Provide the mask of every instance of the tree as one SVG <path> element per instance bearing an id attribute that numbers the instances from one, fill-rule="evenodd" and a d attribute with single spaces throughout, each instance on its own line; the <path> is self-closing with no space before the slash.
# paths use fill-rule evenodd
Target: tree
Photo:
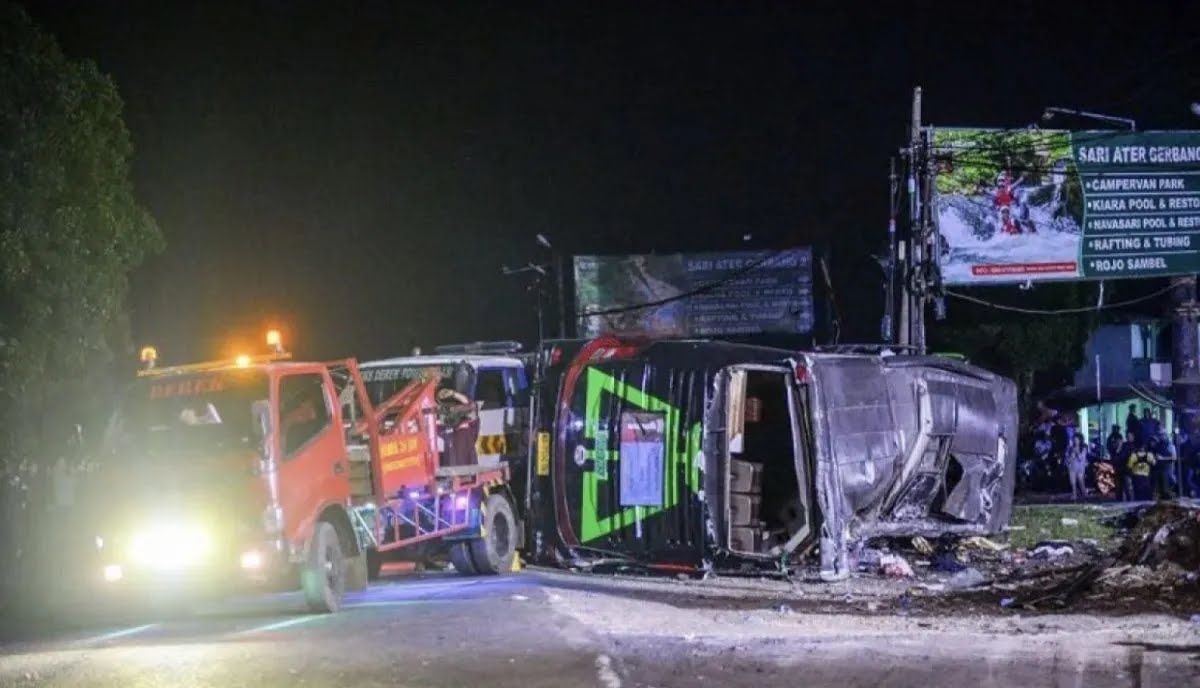
<path id="1" fill-rule="evenodd" d="M 53 38 L 35 26 L 21 8 L 0 0 L 0 443 L 0 458 L 50 460 L 72 427 L 100 404 L 117 355 L 131 351 L 126 300 L 129 273 L 151 252 L 160 250 L 164 242 L 155 221 L 135 199 L 128 169 L 133 147 L 123 120 L 123 104 L 114 82 L 91 61 L 67 59 Z"/>
<path id="2" fill-rule="evenodd" d="M 931 342 L 937 350 L 948 350 L 966 355 L 971 361 L 1000 374 L 1012 377 L 1018 386 L 1019 402 L 1022 412 L 1030 409 L 1037 395 L 1070 384 L 1070 376 L 1082 363 L 1088 334 L 1097 322 L 1094 313 L 1047 315 L 1023 314 L 1000 310 L 956 300 L 950 300 L 950 318 L 931 327 Z M 1072 309 L 1095 303 L 1094 288 L 1082 283 L 1038 284 L 1032 291 L 1021 292 L 1022 298 L 1019 302 L 1009 294 L 1006 298 L 995 288 L 980 290 L 975 297 L 1034 310 Z"/>

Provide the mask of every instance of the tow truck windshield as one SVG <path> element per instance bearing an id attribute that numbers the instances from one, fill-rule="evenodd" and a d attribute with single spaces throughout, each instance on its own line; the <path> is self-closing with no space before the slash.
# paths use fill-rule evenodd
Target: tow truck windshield
<path id="1" fill-rule="evenodd" d="M 469 372 L 465 367 L 451 364 L 437 365 L 414 363 L 394 366 L 364 367 L 360 370 L 368 396 L 373 404 L 379 404 L 416 380 L 440 377 L 442 381 L 439 387 L 448 387 L 461 391 L 467 387 Z"/>
<path id="2" fill-rule="evenodd" d="M 252 370 L 210 372 L 187 375 L 169 375 L 140 379 L 128 389 L 110 432 L 110 446 L 117 451 L 147 454 L 212 452 L 254 447 L 260 433 L 256 428 L 252 411 L 254 402 L 268 399 L 266 375 Z"/>

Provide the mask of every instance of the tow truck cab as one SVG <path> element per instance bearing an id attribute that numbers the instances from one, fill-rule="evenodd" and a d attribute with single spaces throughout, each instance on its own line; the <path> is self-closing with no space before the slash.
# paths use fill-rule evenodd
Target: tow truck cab
<path id="1" fill-rule="evenodd" d="M 434 355 L 417 355 L 364 362 L 360 364 L 360 371 L 371 402 L 376 406 L 415 380 L 432 373 L 441 377 L 440 387 L 452 389 L 476 404 L 479 422 L 476 451 L 480 465 L 494 465 L 507 460 L 512 466 L 526 461 L 530 401 L 529 384 L 525 361 L 516 355 L 521 346 L 510 341 L 439 347 Z"/>
<path id="2" fill-rule="evenodd" d="M 104 467 L 92 499 L 97 529 L 98 580 L 111 591 L 141 595 L 153 591 L 181 597 L 246 588 L 303 589 L 313 611 L 335 611 L 345 589 L 365 586 L 365 561 L 349 514 L 350 474 L 341 411 L 329 369 L 322 363 L 294 363 L 272 356 L 143 371 L 127 390 L 106 434 Z"/>

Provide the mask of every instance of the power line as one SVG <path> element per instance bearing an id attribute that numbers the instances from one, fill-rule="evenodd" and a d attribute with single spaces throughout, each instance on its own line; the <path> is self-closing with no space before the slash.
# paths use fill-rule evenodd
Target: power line
<path id="1" fill-rule="evenodd" d="M 1073 147 L 1079 145 L 1089 145 L 1128 135 L 1128 131 L 1078 132 L 1062 130 L 1051 131 L 1019 129 L 1015 130 L 981 130 L 978 137 L 952 139 L 948 141 L 930 142 L 931 153 L 936 162 L 946 163 L 956 167 L 998 167 L 1042 173 L 1051 173 L 1060 162 L 1067 162 L 1067 170 L 1079 171 L 1079 166 L 1073 157 Z M 1013 159 L 1031 151 L 1040 158 L 1041 149 L 1053 147 L 1065 147 L 1065 152 L 1044 161 L 1036 160 L 1031 164 L 1014 164 Z M 1032 134 L 1036 132 L 1043 138 L 1025 138 L 1006 143 L 1001 137 L 1021 133 Z M 1153 166 L 1153 170 L 1160 171 L 1166 166 Z"/>
<path id="2" fill-rule="evenodd" d="M 998 310 L 1033 315 L 1063 315 L 1084 313 L 1123 307 L 1147 301 L 1167 293 L 1172 289 L 1170 285 L 1150 294 L 1121 302 L 1112 303 L 1101 306 L 1090 306 L 1061 309 L 1033 309 L 999 304 L 958 292 L 946 290 L 946 294 L 959 299 Z"/>
<path id="3" fill-rule="evenodd" d="M 970 132 L 973 137 L 952 137 L 948 140 L 930 142 L 934 153 L 975 152 L 987 152 L 1004 153 L 1013 152 L 1013 149 L 1027 146 L 1040 147 L 1047 147 L 1053 144 L 1096 143 L 1116 138 L 1143 133 L 1126 130 L 1086 130 L 1018 128 L 1012 129 L 983 129 L 955 127 L 938 128 L 933 126 L 934 133 Z M 1016 135 L 1029 135 L 1024 139 L 1015 139 L 1011 145 L 1003 144 L 1003 137 Z M 981 145 L 975 141 L 993 139 L 999 142 Z"/>

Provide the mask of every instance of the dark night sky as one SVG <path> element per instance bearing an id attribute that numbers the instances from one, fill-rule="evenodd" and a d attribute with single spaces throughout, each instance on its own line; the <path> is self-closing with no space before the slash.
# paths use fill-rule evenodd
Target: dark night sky
<path id="1" fill-rule="evenodd" d="M 401 354 L 412 345 L 489 338 L 531 338 L 534 312 L 520 282 L 500 276 L 500 266 L 536 257 L 533 235 L 543 231 L 568 252 L 672 251 L 735 248 L 749 232 L 754 246 L 829 246 L 849 339 L 876 337 L 878 272 L 868 260 L 886 229 L 886 158 L 904 140 L 912 85 L 925 86 L 927 122 L 944 125 L 1023 126 L 1050 104 L 1136 117 L 1144 128 L 1198 127 L 1186 105 L 1200 97 L 1200 3 L 990 3 L 968 4 L 976 12 L 952 15 L 939 3 L 666 3 L 556 3 L 528 12 L 473 3 L 333 3 L 99 2 L 28 3 L 33 18 L 57 36 L 69 55 L 93 58 L 120 86 L 136 148 L 135 184 L 167 236 L 169 248 L 134 276 L 135 336 L 159 344 L 167 362 L 226 353 L 229 341 L 254 338 L 269 319 L 285 322 L 301 356 Z"/>

